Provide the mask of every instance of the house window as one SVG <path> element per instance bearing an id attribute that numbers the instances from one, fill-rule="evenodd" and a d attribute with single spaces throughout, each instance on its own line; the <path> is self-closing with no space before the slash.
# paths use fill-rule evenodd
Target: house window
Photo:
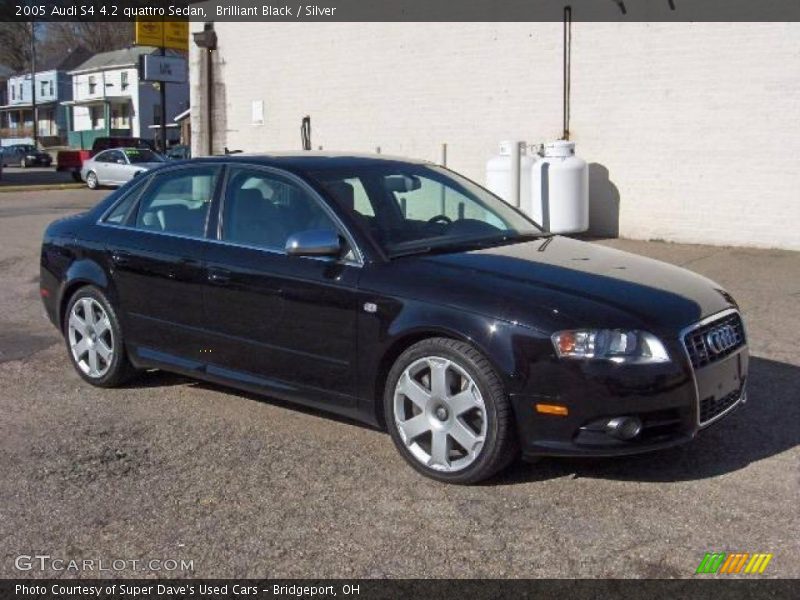
<path id="1" fill-rule="evenodd" d="M 126 129 L 130 127 L 130 122 L 129 107 L 126 103 L 121 105 L 116 105 L 112 107 L 112 128 L 119 129 Z"/>
<path id="2" fill-rule="evenodd" d="M 128 72 L 124 70 L 121 74 L 121 90 L 125 90 L 127 89 L 129 84 L 128 81 Z"/>
<path id="3" fill-rule="evenodd" d="M 95 94 L 97 85 L 95 76 L 89 76 L 88 80 L 89 88 L 89 93 L 91 94 Z"/>
<path id="4" fill-rule="evenodd" d="M 11 93 L 11 98 L 12 100 L 16 100 L 16 90 L 15 86 L 11 85 L 10 87 Z"/>
<path id="5" fill-rule="evenodd" d="M 51 79 L 49 82 L 48 80 L 48 85 L 49 95 L 52 96 L 53 96 L 53 82 Z"/>
<path id="6" fill-rule="evenodd" d="M 23 98 L 23 85 L 20 81 L 19 86 L 19 97 L 21 101 Z"/>
<path id="7" fill-rule="evenodd" d="M 43 81 L 41 82 L 40 83 L 40 95 L 43 96 L 49 95 L 47 90 L 49 81 Z"/>
<path id="8" fill-rule="evenodd" d="M 102 129 L 105 127 L 104 110 L 102 106 L 94 106 L 90 108 L 90 116 L 92 129 Z"/>

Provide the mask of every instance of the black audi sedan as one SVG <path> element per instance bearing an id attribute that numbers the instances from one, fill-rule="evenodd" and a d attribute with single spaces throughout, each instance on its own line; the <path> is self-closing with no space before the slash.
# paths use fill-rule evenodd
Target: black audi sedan
<path id="1" fill-rule="evenodd" d="M 69 356 L 80 376 L 94 386 L 116 387 L 140 369 L 163 369 L 341 414 L 388 430 L 401 455 L 422 474 L 446 482 L 473 483 L 494 475 L 518 456 L 611 456 L 650 451 L 683 443 L 745 401 L 748 355 L 744 325 L 734 300 L 723 288 L 706 278 L 668 264 L 546 232 L 520 212 L 461 175 L 432 164 L 377 156 L 308 154 L 218 157 L 171 163 L 134 179 L 85 213 L 53 222 L 45 232 L 41 256 L 41 293 L 48 316 L 63 333 Z"/>

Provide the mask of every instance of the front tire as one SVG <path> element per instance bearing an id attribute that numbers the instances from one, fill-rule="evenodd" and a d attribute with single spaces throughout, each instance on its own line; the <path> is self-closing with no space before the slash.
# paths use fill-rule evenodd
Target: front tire
<path id="1" fill-rule="evenodd" d="M 103 292 L 94 286 L 86 286 L 78 290 L 70 299 L 64 319 L 64 335 L 69 356 L 75 369 L 82 378 L 93 385 L 106 388 L 118 386 L 130 378 L 135 371 L 129 361 L 125 350 L 122 332 L 115 311 Z"/>
<path id="2" fill-rule="evenodd" d="M 26 168 L 29 166 L 26 158 L 22 158 L 20 162 L 20 167 L 22 168 Z"/>
<path id="3" fill-rule="evenodd" d="M 86 183 L 88 188 L 92 190 L 96 190 L 99 186 L 99 182 L 96 173 L 90 170 L 86 177 Z"/>
<path id="4" fill-rule="evenodd" d="M 501 381 L 487 359 L 472 346 L 466 343 L 446 338 L 431 338 L 412 345 L 398 358 L 388 375 L 384 396 L 384 411 L 389 432 L 399 452 L 412 467 L 428 477 L 448 483 L 471 484 L 487 479 L 506 467 L 517 455 L 518 443 L 514 432 L 512 410 Z"/>

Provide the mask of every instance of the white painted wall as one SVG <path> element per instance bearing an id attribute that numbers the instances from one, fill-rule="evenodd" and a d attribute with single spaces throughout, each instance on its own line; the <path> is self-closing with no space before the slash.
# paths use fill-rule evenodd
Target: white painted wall
<path id="1" fill-rule="evenodd" d="M 796 110 L 800 81 L 800 23 L 583 23 L 573 23 L 572 117 L 571 130 L 579 155 L 591 163 L 592 229 L 613 232 L 618 226 L 620 236 L 688 242 L 800 249 L 800 173 L 796 158 L 800 153 L 800 111 Z M 501 139 L 516 138 L 534 142 L 554 140 L 561 134 L 561 23 L 215 23 L 219 44 L 215 77 L 225 86 L 216 93 L 221 104 L 215 146 L 252 152 L 300 149 L 300 119 L 311 114 L 313 146 L 331 150 L 374 151 L 438 160 L 442 142 L 448 142 L 449 166 L 481 182 L 485 179 L 484 165 Z M 199 51 L 193 44 L 191 56 L 193 152 L 203 154 L 201 128 L 205 122 Z M 264 101 L 264 123 L 252 123 L 252 101 Z"/>

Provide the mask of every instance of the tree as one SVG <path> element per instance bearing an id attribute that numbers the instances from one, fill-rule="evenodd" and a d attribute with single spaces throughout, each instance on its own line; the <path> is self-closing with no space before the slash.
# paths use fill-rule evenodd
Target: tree
<path id="1" fill-rule="evenodd" d="M 127 47 L 133 43 L 134 35 L 133 23 L 129 22 L 55 22 L 43 25 L 43 33 L 40 37 L 40 53 L 47 56 L 62 56 L 68 51 L 81 46 L 94 53 L 104 52 Z"/>
<path id="2" fill-rule="evenodd" d="M 22 71 L 29 68 L 31 44 L 30 45 L 31 27 L 30 23 L 20 22 L 0 22 L 0 64 L 4 64 L 16 72 Z"/>

